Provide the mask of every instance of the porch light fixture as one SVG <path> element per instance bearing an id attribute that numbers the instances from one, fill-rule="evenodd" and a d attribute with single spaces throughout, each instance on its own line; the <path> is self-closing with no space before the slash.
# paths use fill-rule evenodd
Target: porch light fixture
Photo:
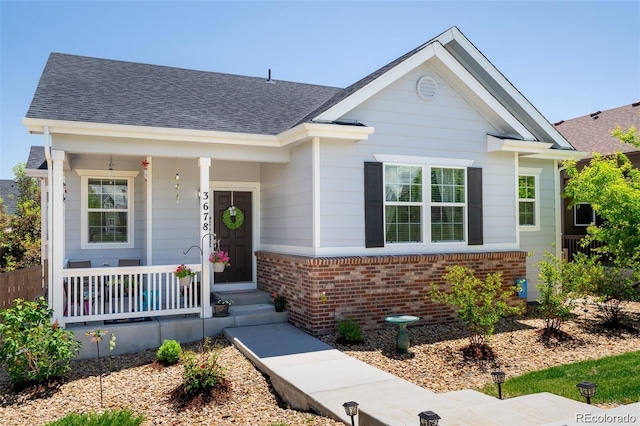
<path id="1" fill-rule="evenodd" d="M 591 404 L 591 398 L 595 395 L 597 386 L 594 382 L 584 381 L 577 384 L 577 386 L 581 394 L 585 399 L 586 397 L 587 404 Z"/>
<path id="2" fill-rule="evenodd" d="M 108 165 L 109 175 L 109 180 L 112 181 L 112 173 L 114 169 L 114 165 L 112 159 L 112 154 L 110 154 L 110 161 Z M 111 181 L 110 183 L 112 183 Z"/>
<path id="3" fill-rule="evenodd" d="M 420 421 L 420 426 L 437 426 L 439 421 L 441 418 L 439 415 L 432 411 L 423 411 L 418 414 Z"/>
<path id="4" fill-rule="evenodd" d="M 502 399 L 502 394 L 501 387 L 504 382 L 505 382 L 505 378 L 506 374 L 504 372 L 500 371 L 495 371 L 491 373 L 493 380 L 494 383 L 497 384 L 498 388 L 498 395 L 499 399 Z"/>
<path id="5" fill-rule="evenodd" d="M 351 426 L 355 426 L 354 419 L 354 415 L 355 417 L 358 413 L 358 408 L 359 404 L 354 401 L 344 402 L 343 406 L 347 415 L 350 416 L 351 420 Z"/>

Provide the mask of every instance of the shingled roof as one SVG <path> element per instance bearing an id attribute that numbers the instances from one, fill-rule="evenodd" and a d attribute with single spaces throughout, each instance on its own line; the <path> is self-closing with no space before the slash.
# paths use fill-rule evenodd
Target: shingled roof
<path id="1" fill-rule="evenodd" d="M 31 118 L 112 124 L 275 135 L 291 128 L 310 112 L 330 98 L 341 89 L 332 87 L 272 80 L 261 78 L 192 70 L 56 53 L 52 53 L 47 62 L 26 117 Z"/>
<path id="2" fill-rule="evenodd" d="M 611 132 L 619 125 L 625 132 L 631 125 L 640 130 L 640 102 L 628 105 L 604 111 L 598 111 L 581 117 L 559 122 L 554 124 L 558 131 L 578 150 L 591 153 L 596 152 L 607 155 L 620 151 L 626 153 L 639 150 L 632 146 L 620 143 L 619 139 L 612 137 Z"/>

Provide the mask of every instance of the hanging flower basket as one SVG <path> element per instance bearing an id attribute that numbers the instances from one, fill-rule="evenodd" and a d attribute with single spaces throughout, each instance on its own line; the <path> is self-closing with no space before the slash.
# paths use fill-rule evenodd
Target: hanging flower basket
<path id="1" fill-rule="evenodd" d="M 213 268 L 214 272 L 223 272 L 226 266 L 230 265 L 229 260 L 231 259 L 226 251 L 218 250 L 211 253 L 209 259 L 213 264 Z"/>
<path id="2" fill-rule="evenodd" d="M 175 274 L 179 279 L 180 285 L 184 287 L 189 286 L 192 281 L 192 277 L 196 274 L 189 267 L 184 264 L 180 264 L 176 269 Z"/>
<path id="3" fill-rule="evenodd" d="M 188 275 L 190 276 L 180 277 L 179 280 L 180 286 L 185 287 L 187 287 L 191 285 L 192 280 L 192 276 Z"/>

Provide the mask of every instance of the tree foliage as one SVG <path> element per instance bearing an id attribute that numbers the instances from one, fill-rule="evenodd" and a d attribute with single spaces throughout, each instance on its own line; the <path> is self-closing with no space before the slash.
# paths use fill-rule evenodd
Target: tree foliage
<path id="1" fill-rule="evenodd" d="M 604 156 L 596 153 L 587 165 L 579 170 L 575 161 L 566 162 L 565 165 L 569 180 L 565 188 L 565 196 L 572 199 L 570 208 L 581 202 L 588 202 L 603 222 L 599 225 L 592 224 L 587 229 L 588 234 L 585 238 L 585 245 L 596 240 L 604 245 L 595 251 L 611 260 L 619 267 L 629 267 L 637 271 L 640 264 L 640 233 L 640 172 L 623 153 L 619 152 L 614 155 Z M 632 126 L 626 133 L 618 126 L 611 134 L 624 142 L 640 148 L 640 139 L 636 129 Z"/>
<path id="2" fill-rule="evenodd" d="M 40 298 L 33 302 L 17 299 L 13 307 L 0 311 L 0 362 L 5 365 L 12 383 L 16 384 L 31 381 L 42 383 L 52 378 L 61 376 L 70 370 L 70 361 L 77 353 L 80 347 L 80 343 L 73 339 L 73 332 L 58 326 L 58 322 L 51 324 L 50 317 L 52 312 L 44 298 Z"/>
<path id="3" fill-rule="evenodd" d="M 25 172 L 25 163 L 20 163 L 13 168 L 15 180 L 19 190 L 15 214 L 11 215 L 0 211 L 0 272 L 8 271 L 33 266 L 40 264 L 41 242 L 41 210 L 39 188 L 36 180 L 27 176 Z"/>
<path id="4" fill-rule="evenodd" d="M 495 326 L 502 317 L 514 314 L 522 314 L 523 306 L 512 306 L 507 303 L 508 299 L 518 290 L 515 285 L 506 290 L 502 288 L 501 274 L 489 273 L 484 281 L 476 277 L 470 268 L 457 265 L 449 268 L 443 278 L 450 284 L 451 288 L 450 292 L 441 291 L 436 284 L 433 284 L 428 297 L 433 301 L 439 303 L 444 303 L 457 308 L 457 315 L 467 326 L 471 346 L 485 346 L 487 337 L 493 334 Z"/>
<path id="5" fill-rule="evenodd" d="M 570 318 L 578 300 L 587 294 L 595 292 L 597 288 L 597 283 L 602 279 L 602 266 L 597 262 L 595 257 L 591 258 L 578 252 L 571 263 L 546 250 L 542 259 L 534 265 L 539 269 L 539 282 L 537 286 L 541 297 L 537 300 L 542 314 L 545 320 L 544 334 L 548 336 L 559 335 L 563 322 Z"/>

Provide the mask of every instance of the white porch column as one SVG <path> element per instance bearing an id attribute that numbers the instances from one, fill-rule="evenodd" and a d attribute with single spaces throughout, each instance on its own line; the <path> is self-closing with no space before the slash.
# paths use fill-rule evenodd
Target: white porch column
<path id="1" fill-rule="evenodd" d="M 51 207 L 51 215 L 49 218 L 49 225 L 50 238 L 49 242 L 51 255 L 49 259 L 51 275 L 49 278 L 49 283 L 51 290 L 50 308 L 53 309 L 53 314 L 52 321 L 58 321 L 60 326 L 65 326 L 63 299 L 64 299 L 62 270 L 63 270 L 65 254 L 64 197 L 64 159 L 65 155 L 64 151 L 58 150 L 51 150 L 52 179 L 49 183 L 49 191 Z"/>
<path id="2" fill-rule="evenodd" d="M 202 157 L 199 158 L 200 178 L 200 240 L 202 247 L 202 270 L 201 274 L 202 280 L 202 303 L 203 309 L 201 313 L 201 318 L 210 318 L 213 314 L 213 310 L 210 301 L 210 272 L 208 242 L 206 245 L 207 238 L 212 235 L 213 229 L 210 228 L 211 202 L 211 195 L 209 189 L 211 159 Z"/>

